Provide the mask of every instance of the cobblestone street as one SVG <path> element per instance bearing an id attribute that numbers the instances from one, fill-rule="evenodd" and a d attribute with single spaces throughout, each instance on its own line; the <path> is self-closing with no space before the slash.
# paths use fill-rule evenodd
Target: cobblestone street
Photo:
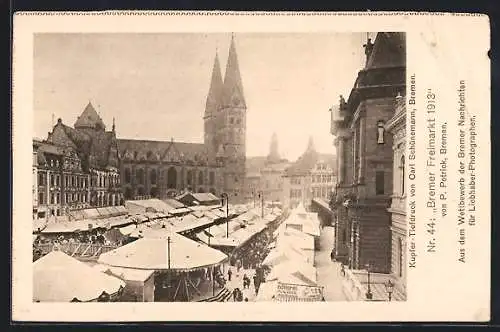
<path id="1" fill-rule="evenodd" d="M 318 285 L 324 287 L 324 296 L 326 301 L 346 301 L 346 298 L 342 290 L 342 284 L 343 278 L 341 274 L 340 262 L 332 262 L 330 256 L 334 241 L 334 228 L 329 226 L 324 228 L 321 230 L 320 243 L 320 248 L 315 255 L 315 265 L 317 269 L 317 279 Z"/>

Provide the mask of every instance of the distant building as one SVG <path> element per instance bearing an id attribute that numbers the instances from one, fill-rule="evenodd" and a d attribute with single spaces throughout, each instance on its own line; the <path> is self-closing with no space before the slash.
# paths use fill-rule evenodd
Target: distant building
<path id="1" fill-rule="evenodd" d="M 300 156 L 296 162 L 291 164 L 285 171 L 283 177 L 283 203 L 284 208 L 292 209 L 301 204 L 309 210 L 313 199 L 318 198 L 329 199 L 332 193 L 336 183 L 336 178 L 335 169 L 336 159 L 335 155 L 325 154 L 318 153 L 315 149 L 312 138 L 310 138 L 306 151 Z"/>
<path id="2" fill-rule="evenodd" d="M 347 101 L 341 96 L 339 105 L 331 109 L 331 133 L 336 136 L 335 141 L 338 158 L 338 185 L 331 204 L 336 220 L 335 254 L 337 259 L 348 265 L 351 269 L 363 269 L 368 268 L 373 272 L 390 272 L 391 242 L 391 215 L 386 208 L 390 205 L 393 185 L 393 138 L 386 131 L 386 124 L 393 118 L 395 111 L 395 98 L 398 94 L 405 95 L 406 69 L 406 42 L 404 33 L 378 33 L 373 44 L 370 39 L 365 46 L 366 58 L 366 65 L 359 73 L 353 88 Z"/>
<path id="3" fill-rule="evenodd" d="M 393 118 L 389 120 L 386 126 L 387 131 L 393 136 L 393 185 L 391 205 L 388 210 L 391 214 L 391 248 L 391 272 L 402 287 L 405 294 L 406 292 L 406 262 L 407 242 L 406 195 L 406 183 L 405 179 L 407 176 L 405 160 L 406 142 L 406 108 L 405 99 L 401 96 L 396 96 L 396 109 Z"/>
<path id="4" fill-rule="evenodd" d="M 276 133 L 272 134 L 269 153 L 267 157 L 257 157 L 251 158 L 247 164 L 247 171 L 246 184 L 247 182 L 246 193 L 247 201 L 255 200 L 256 202 L 260 202 L 259 195 L 263 195 L 265 201 L 270 203 L 275 202 L 283 203 L 283 177 L 285 169 L 290 165 L 290 162 L 286 159 L 281 158 L 278 151 L 278 139 Z"/>
<path id="5" fill-rule="evenodd" d="M 133 199 L 139 196 L 147 196 L 161 198 L 174 197 L 186 191 L 204 193 L 208 192 L 218 195 L 224 192 L 229 194 L 231 203 L 237 203 L 245 200 L 246 117 L 246 105 L 234 39 L 232 37 L 224 80 L 223 82 L 218 55 L 216 54 L 204 115 L 204 143 L 190 143 L 169 141 L 153 141 L 130 139 L 122 139 L 118 141 L 122 158 L 121 172 L 123 189 L 126 199 Z"/>

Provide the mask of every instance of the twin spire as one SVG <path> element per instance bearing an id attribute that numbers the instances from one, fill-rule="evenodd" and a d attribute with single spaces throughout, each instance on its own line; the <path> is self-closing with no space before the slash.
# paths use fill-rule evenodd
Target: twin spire
<path id="1" fill-rule="evenodd" d="M 224 80 L 222 80 L 221 68 L 217 50 L 215 57 L 210 87 L 207 98 L 205 115 L 209 115 L 221 108 L 230 107 L 237 107 L 246 108 L 246 103 L 244 97 L 243 88 L 234 39 L 234 35 L 233 34 L 231 41 Z"/>

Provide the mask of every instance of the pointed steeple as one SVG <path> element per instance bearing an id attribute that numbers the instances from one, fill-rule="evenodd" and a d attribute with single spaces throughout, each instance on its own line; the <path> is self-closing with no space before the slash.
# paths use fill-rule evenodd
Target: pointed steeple
<path id="1" fill-rule="evenodd" d="M 314 152 L 315 150 L 315 148 L 313 138 L 314 137 L 310 136 L 308 142 L 307 151 L 305 152 Z"/>
<path id="2" fill-rule="evenodd" d="M 105 126 L 103 121 L 93 106 L 90 101 L 86 107 L 75 123 L 74 126 L 75 129 L 91 128 L 96 129 L 100 129 L 104 130 Z"/>
<path id="3" fill-rule="evenodd" d="M 278 140 L 276 132 L 275 134 L 274 132 L 271 139 L 270 150 L 268 157 L 268 161 L 271 162 L 278 162 L 280 158 L 278 150 Z"/>
<path id="4" fill-rule="evenodd" d="M 241 77 L 236 49 L 235 45 L 234 34 L 232 36 L 227 63 L 224 80 L 224 106 L 230 106 L 237 107 L 246 108 L 246 104 L 244 96 L 243 87 Z"/>
<path id="5" fill-rule="evenodd" d="M 223 88 L 223 84 L 220 64 L 217 50 L 216 52 L 210 86 L 206 102 L 205 117 L 209 116 L 215 112 L 221 105 L 222 100 L 221 99 Z"/>

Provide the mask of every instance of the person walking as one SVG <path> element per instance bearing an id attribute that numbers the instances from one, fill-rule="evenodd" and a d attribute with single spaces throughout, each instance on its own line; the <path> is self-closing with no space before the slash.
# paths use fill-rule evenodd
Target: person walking
<path id="1" fill-rule="evenodd" d="M 256 274 L 253 276 L 253 280 L 255 289 L 255 294 L 257 295 L 260 284 L 260 282 L 258 277 Z"/>
<path id="2" fill-rule="evenodd" d="M 232 293 L 233 297 L 233 301 L 236 302 L 238 294 L 239 289 L 237 288 L 235 288 Z"/>
<path id="3" fill-rule="evenodd" d="M 228 270 L 228 281 L 231 281 L 232 273 L 232 271 L 230 267 Z"/>

